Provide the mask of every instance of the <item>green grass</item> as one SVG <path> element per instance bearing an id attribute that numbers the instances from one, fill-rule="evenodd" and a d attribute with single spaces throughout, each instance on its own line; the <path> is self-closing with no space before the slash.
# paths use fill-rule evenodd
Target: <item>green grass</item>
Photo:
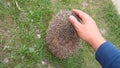
<path id="1" fill-rule="evenodd" d="M 87 46 L 90 44 L 88 44 L 83 41 L 80 43 L 81 45 L 80 49 L 74 54 L 71 56 L 65 59 L 61 60 L 52 55 L 48 48 L 47 48 L 45 40 L 46 35 L 46 31 L 48 27 L 50 21 L 55 14 L 61 10 L 70 10 L 74 8 L 80 9 L 90 14 L 97 23 L 100 29 L 102 28 L 106 30 L 106 31 L 105 35 L 103 32 L 103 35 L 106 39 L 111 41 L 115 44 L 116 44 L 118 48 L 120 48 L 119 41 L 120 41 L 119 37 L 120 33 L 119 31 L 120 23 L 119 25 L 120 18 L 110 0 L 100 0 L 92 1 L 92 2 L 89 0 L 58 0 L 0 0 L 0 68 L 101 68 L 100 66 L 95 59 L 94 54 L 94 52 L 90 46 Z M 40 38 L 36 35 L 40 35 L 41 36 Z"/>
<path id="2" fill-rule="evenodd" d="M 108 8 L 104 7 L 103 8 L 106 8 L 104 11 L 109 11 L 107 13 L 102 16 L 105 18 L 105 20 L 110 30 L 109 32 L 110 37 L 107 38 L 110 39 L 110 41 L 111 41 L 116 44 L 117 47 L 118 46 L 118 48 L 120 48 L 120 45 L 119 45 L 120 44 L 119 41 L 120 41 L 120 38 L 119 37 L 120 37 L 120 32 L 119 31 L 120 31 L 119 27 L 120 27 L 119 21 L 120 22 L 120 15 L 119 15 L 116 13 L 116 9 L 112 5 L 107 6 Z M 108 9 L 108 8 L 110 8 Z"/>

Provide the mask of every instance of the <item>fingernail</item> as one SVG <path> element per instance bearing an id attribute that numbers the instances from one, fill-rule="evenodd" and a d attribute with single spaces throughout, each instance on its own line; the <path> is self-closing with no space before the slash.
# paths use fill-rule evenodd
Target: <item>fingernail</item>
<path id="1" fill-rule="evenodd" d="M 76 18 L 75 17 L 71 15 L 69 18 L 72 19 Z"/>

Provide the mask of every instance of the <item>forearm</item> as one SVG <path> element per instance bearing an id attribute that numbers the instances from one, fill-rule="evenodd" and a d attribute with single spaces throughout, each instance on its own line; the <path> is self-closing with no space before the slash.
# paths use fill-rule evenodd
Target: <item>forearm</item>
<path id="1" fill-rule="evenodd" d="M 120 51 L 110 42 L 104 42 L 98 49 L 96 52 L 96 55 L 95 53 L 97 61 L 101 64 L 103 68 L 119 68 L 120 66 Z"/>
<path id="2" fill-rule="evenodd" d="M 101 36 L 97 37 L 99 38 L 92 39 L 88 41 L 88 42 L 95 51 L 105 42 L 107 41 Z"/>

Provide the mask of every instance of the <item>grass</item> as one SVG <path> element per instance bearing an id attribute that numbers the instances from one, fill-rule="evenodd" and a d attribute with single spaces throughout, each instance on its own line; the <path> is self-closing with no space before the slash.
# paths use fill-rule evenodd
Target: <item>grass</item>
<path id="1" fill-rule="evenodd" d="M 0 68 L 101 68 L 99 64 L 96 61 L 94 56 L 94 52 L 87 43 L 83 42 L 79 43 L 81 44 L 81 48 L 76 53 L 69 57 L 63 60 L 61 60 L 52 55 L 48 48 L 47 49 L 45 40 L 46 32 L 46 31 L 50 21 L 55 14 L 61 10 L 70 10 L 74 8 L 80 9 L 86 12 L 94 18 L 97 23 L 99 27 L 99 28 L 104 30 L 103 35 L 106 39 L 111 41 L 115 44 L 116 44 L 118 48 L 120 48 L 119 41 L 120 41 L 119 37 L 120 33 L 119 31 L 120 23 L 119 25 L 120 18 L 110 0 L 98 0 L 94 1 L 90 0 L 45 0 L 0 0 Z"/>

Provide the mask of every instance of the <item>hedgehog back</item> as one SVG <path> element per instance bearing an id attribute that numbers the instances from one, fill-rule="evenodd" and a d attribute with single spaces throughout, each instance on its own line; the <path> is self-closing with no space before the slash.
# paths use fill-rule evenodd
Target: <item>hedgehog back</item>
<path id="1" fill-rule="evenodd" d="M 80 41 L 78 36 L 73 26 L 70 22 L 69 20 L 69 16 L 74 15 L 76 18 L 75 14 L 74 14 L 70 11 L 62 11 L 58 13 L 57 13 L 55 17 L 54 17 L 50 23 L 47 31 L 46 40 L 47 45 L 50 50 L 56 57 L 61 58 L 59 59 L 65 58 L 73 54 L 74 52 L 78 47 Z"/>

